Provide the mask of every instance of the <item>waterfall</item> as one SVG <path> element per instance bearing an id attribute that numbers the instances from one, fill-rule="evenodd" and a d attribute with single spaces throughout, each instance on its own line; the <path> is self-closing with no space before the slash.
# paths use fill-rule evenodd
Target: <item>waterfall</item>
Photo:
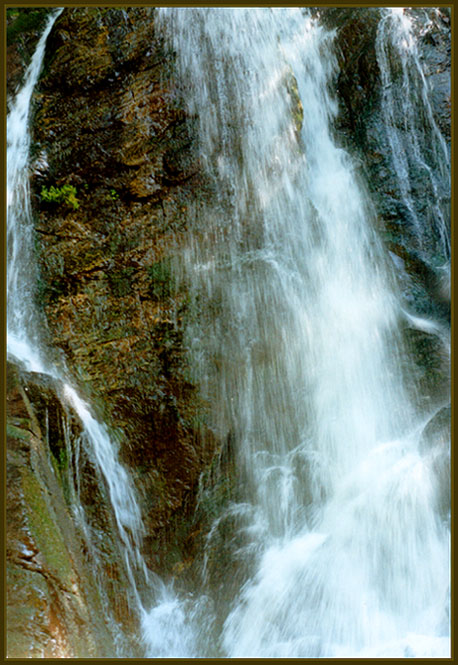
<path id="1" fill-rule="evenodd" d="M 57 364 L 53 351 L 45 344 L 44 323 L 36 309 L 34 295 L 37 273 L 34 259 L 33 242 L 34 235 L 29 186 L 30 112 L 34 89 L 40 73 L 45 52 L 46 41 L 54 23 L 62 9 L 51 14 L 25 75 L 23 85 L 10 105 L 7 122 L 7 353 L 9 358 L 31 372 L 38 372 L 52 378 L 65 408 L 77 415 L 82 427 L 82 440 L 89 448 L 102 482 L 106 485 L 120 539 L 129 585 L 126 591 L 132 610 L 142 616 L 144 612 L 143 599 L 155 594 L 159 597 L 167 597 L 167 590 L 161 580 L 148 571 L 140 551 L 143 529 L 141 514 L 137 501 L 135 488 L 129 475 L 119 461 L 117 448 L 105 425 L 94 417 L 88 404 L 82 399 L 73 385 L 61 358 Z M 80 527 L 86 532 L 85 518 L 76 506 Z M 109 608 L 106 608 L 109 620 Z"/>
<path id="2" fill-rule="evenodd" d="M 389 143 L 393 168 L 397 175 L 402 198 L 421 250 L 426 241 L 431 242 L 431 235 L 441 262 L 449 267 L 450 257 L 450 224 L 448 211 L 450 192 L 450 157 L 448 148 L 435 120 L 430 100 L 429 86 L 421 63 L 411 18 L 404 8 L 386 8 L 379 23 L 376 40 L 376 50 L 382 85 L 382 101 L 386 135 Z M 421 224 L 419 205 L 420 199 L 418 187 L 427 190 L 429 200 L 427 214 L 428 224 Z"/>
<path id="3" fill-rule="evenodd" d="M 36 282 L 36 270 L 34 264 L 30 262 L 33 244 L 33 230 L 30 201 L 28 165 L 29 161 L 30 136 L 28 127 L 32 95 L 40 73 L 48 36 L 57 17 L 62 10 L 58 10 L 50 15 L 45 29 L 38 42 L 35 53 L 25 74 L 24 81 L 13 102 L 9 103 L 9 112 L 7 116 L 7 352 L 22 361 L 32 371 L 44 371 L 45 361 L 42 357 L 38 318 L 33 302 L 33 292 Z"/>
<path id="4" fill-rule="evenodd" d="M 201 161 L 213 191 L 212 202 L 196 202 L 189 213 L 193 229 L 180 258 L 199 312 L 198 321 L 187 330 L 193 370 L 210 409 L 209 424 L 221 440 L 230 439 L 235 451 L 242 497 L 226 507 L 245 539 L 242 555 L 249 559 L 249 575 L 226 604 L 220 651 L 227 657 L 444 657 L 449 656 L 449 532 L 437 510 L 437 484 L 432 453 L 419 446 L 426 415 L 417 413 L 405 386 L 413 365 L 403 346 L 400 328 L 402 315 L 394 279 L 373 226 L 374 213 L 349 156 L 334 144 L 331 128 L 338 107 L 330 91 L 336 70 L 332 33 L 324 30 L 308 11 L 295 8 L 159 8 L 157 16 L 176 54 L 183 97 L 198 126 Z M 444 149 L 432 125 L 437 151 Z M 430 109 L 422 87 L 418 98 Z M 426 167 L 434 190 L 433 172 Z M 392 138 L 393 154 L 400 154 Z"/>
<path id="5" fill-rule="evenodd" d="M 204 657 L 345 658 L 450 657 L 450 527 L 440 509 L 440 472 L 436 457 L 445 446 L 426 425 L 432 414 L 420 412 L 410 393 L 414 368 L 402 336 L 403 313 L 391 264 L 375 230 L 375 213 L 350 155 L 336 145 L 332 134 L 338 106 L 332 92 L 337 70 L 332 33 L 309 10 L 297 8 L 157 8 L 154 17 L 176 55 L 177 83 L 196 128 L 203 174 L 211 196 L 188 202 L 190 235 L 179 239 L 176 269 L 189 286 L 194 314 L 186 332 L 193 377 L 201 392 L 207 426 L 235 457 L 237 491 L 228 499 L 208 532 L 200 587 L 181 595 L 147 569 L 140 551 L 144 527 L 133 481 L 119 460 L 116 443 L 79 394 L 63 362 L 46 342 L 45 326 L 34 304 L 34 234 L 28 181 L 31 105 L 49 34 L 58 12 L 51 16 L 7 117 L 7 156 L 8 356 L 27 370 L 52 376 L 64 405 L 81 421 L 82 435 L 77 443 L 65 442 L 76 470 L 80 446 L 88 446 L 110 500 L 126 568 L 126 594 L 141 623 L 142 657 Z M 444 179 L 449 171 L 448 150 L 434 121 L 412 31 L 400 11 L 382 11 L 377 41 L 387 136 L 395 170 L 401 175 L 403 199 L 420 245 L 424 243 L 407 161 L 413 155 L 431 190 L 431 209 L 444 262 L 449 258 L 448 233 L 435 166 L 442 162 Z M 404 133 L 398 133 L 398 100 L 391 96 L 390 48 L 400 55 L 406 105 Z M 429 163 L 415 134 L 413 108 L 420 106 L 430 128 Z M 224 540 L 225 561 L 211 556 L 217 537 Z"/>

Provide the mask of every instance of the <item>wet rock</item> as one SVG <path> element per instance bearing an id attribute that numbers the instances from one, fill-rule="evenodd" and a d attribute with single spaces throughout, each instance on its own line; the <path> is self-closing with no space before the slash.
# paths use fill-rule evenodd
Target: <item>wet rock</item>
<path id="1" fill-rule="evenodd" d="M 412 154 L 408 154 L 410 187 L 414 210 L 409 210 L 400 188 L 399 175 L 393 167 L 389 142 L 385 129 L 382 105 L 382 82 L 376 52 L 376 35 L 383 9 L 377 8 L 345 9 L 323 8 L 318 11 L 324 23 L 337 31 L 335 41 L 339 67 L 336 84 L 339 95 L 339 115 L 336 126 L 337 138 L 350 150 L 357 153 L 363 177 L 367 181 L 370 193 L 378 214 L 380 232 L 390 251 L 401 257 L 408 272 L 412 275 L 415 292 L 403 291 L 407 300 L 416 302 L 420 312 L 429 312 L 442 317 L 443 297 L 430 291 L 431 273 L 435 275 L 434 280 L 441 279 L 442 264 L 447 261 L 437 223 L 437 211 L 431 203 L 436 197 L 431 185 L 428 168 L 432 169 L 438 188 L 438 202 L 446 223 L 450 221 L 450 190 L 447 173 L 442 173 L 443 161 L 433 158 L 430 142 L 432 129 L 429 121 L 418 105 L 415 130 L 427 167 L 421 168 Z M 429 91 L 429 97 L 434 118 L 446 142 L 450 142 L 451 116 L 450 112 L 451 40 L 449 17 L 446 9 L 420 8 L 404 9 L 412 23 L 419 59 Z M 392 83 L 394 94 L 400 99 L 404 93 L 402 68 L 393 63 L 396 74 Z M 420 276 L 415 268 L 419 261 L 428 268 Z M 402 133 L 404 118 L 400 115 L 398 130 Z"/>
<path id="2" fill-rule="evenodd" d="M 417 401 L 419 406 L 427 412 L 438 407 L 449 399 L 450 391 L 450 362 L 449 351 L 445 346 L 443 340 L 437 335 L 413 328 L 408 328 L 403 332 L 407 347 L 415 361 L 417 368 L 416 374 L 411 378 L 414 397 Z"/>
<path id="3" fill-rule="evenodd" d="M 441 445 L 445 443 L 448 444 L 450 439 L 451 421 L 452 416 L 451 407 L 448 405 L 439 409 L 429 421 L 423 431 L 420 443 L 420 447 L 425 450 L 436 444 Z"/>
<path id="4" fill-rule="evenodd" d="M 102 9 L 98 8 L 72 8 L 63 11 L 51 35 L 35 106 L 33 145 L 32 184 L 41 273 L 37 304 L 45 309 L 53 343 L 65 353 L 67 364 L 100 415 L 109 425 L 122 431 L 121 456 L 137 479 L 149 538 L 157 544 L 150 550 L 145 543 L 145 556 L 154 568 L 174 566 L 178 560 L 167 553 L 169 547 L 178 553 L 185 546 L 192 524 L 199 475 L 211 456 L 196 425 L 199 406 L 196 389 L 189 377 L 183 334 L 188 308 L 186 286 L 175 281 L 173 267 L 181 233 L 186 233 L 188 199 L 207 195 L 198 162 L 192 120 L 187 118 L 174 84 L 172 55 L 166 52 L 154 20 L 155 8 Z M 41 188 L 66 184 L 74 185 L 79 206 L 75 211 L 59 205 L 45 205 L 40 196 Z"/>
<path id="5" fill-rule="evenodd" d="M 423 453 L 430 461 L 434 474 L 436 498 L 439 514 L 445 523 L 450 522 L 450 511 L 451 507 L 450 503 L 451 489 L 451 419 L 452 415 L 450 406 L 444 406 L 438 410 L 425 427 L 420 440 L 420 449 Z"/>
<path id="6" fill-rule="evenodd" d="M 442 237 L 450 223 L 450 197 L 449 174 L 443 158 L 435 156 L 433 129 L 423 104 L 415 100 L 414 126 L 405 127 L 406 118 L 398 112 L 396 129 L 400 145 L 408 146 L 406 131 L 413 135 L 418 144 L 407 149 L 408 181 L 393 165 L 392 150 L 386 130 L 383 109 L 383 82 L 377 58 L 376 38 L 380 20 L 385 10 L 381 8 L 319 8 L 319 13 L 323 22 L 336 31 L 335 44 L 339 67 L 336 83 L 339 101 L 339 113 L 335 128 L 337 140 L 356 156 L 377 214 L 377 229 L 391 256 L 403 307 L 412 314 L 436 321 L 445 329 L 450 326 L 450 300 L 447 249 Z M 450 147 L 450 128 L 451 36 L 448 9 L 422 8 L 405 8 L 404 13 L 411 24 L 434 119 L 446 143 Z M 409 390 L 427 411 L 432 404 L 439 405 L 449 392 L 449 355 L 441 340 L 420 330 L 406 329 L 405 336 L 406 345 L 419 370 Z M 405 101 L 405 81 L 400 59 L 392 46 L 388 51 L 392 71 L 391 91 L 398 107 Z M 407 202 L 401 186 L 407 187 L 411 201 Z M 421 151 L 423 163 L 415 157 L 414 151 Z M 423 87 L 423 82 L 419 76 L 416 92 Z M 444 227 L 440 221 L 439 210 L 444 220 Z"/>
<path id="7" fill-rule="evenodd" d="M 24 74 L 34 52 L 37 43 L 44 27 L 49 12 L 49 8 L 14 8 L 10 7 L 6 11 L 7 51 L 7 97 L 12 96 L 20 87 Z"/>
<path id="8" fill-rule="evenodd" d="M 71 509 L 71 497 L 64 481 L 68 463 L 58 451 L 66 449 L 54 439 L 62 426 L 58 427 L 59 418 L 48 407 L 58 410 L 59 399 L 49 380 L 33 374 L 25 374 L 8 362 L 7 371 L 7 433 L 6 456 L 8 483 L 6 512 L 7 562 L 7 652 L 9 657 L 20 658 L 94 657 L 110 652 L 112 639 L 106 620 L 106 609 L 93 576 L 94 571 L 84 555 L 85 541 L 75 524 Z M 109 525 L 105 524 L 104 528 L 109 541 Z M 98 511 L 103 506 L 100 500 Z"/>
<path id="9" fill-rule="evenodd" d="M 336 51 L 339 68 L 336 83 L 339 96 L 339 102 L 340 112 L 338 120 L 338 129 L 350 144 L 357 145 L 361 148 L 365 149 L 365 124 L 377 98 L 377 88 L 379 84 L 379 72 L 376 60 L 374 47 L 378 23 L 380 16 L 378 8 L 343 9 L 339 8 L 320 8 L 319 12 L 320 18 L 326 27 L 336 29 Z"/>

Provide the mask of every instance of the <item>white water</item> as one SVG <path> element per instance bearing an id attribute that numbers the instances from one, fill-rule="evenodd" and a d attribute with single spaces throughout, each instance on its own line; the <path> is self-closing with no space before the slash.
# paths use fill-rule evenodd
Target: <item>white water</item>
<path id="1" fill-rule="evenodd" d="M 30 144 L 29 121 L 33 92 L 39 76 L 44 56 L 47 38 L 56 19 L 62 10 L 57 10 L 49 19 L 24 78 L 23 86 L 11 102 L 7 122 L 7 352 L 9 359 L 20 363 L 27 371 L 45 374 L 53 378 L 64 404 L 73 409 L 82 424 L 82 442 L 88 446 L 98 470 L 106 485 L 118 530 L 129 583 L 126 594 L 133 610 L 143 615 L 144 611 L 140 595 L 143 587 L 149 589 L 149 597 L 153 592 L 162 597 L 168 592 L 160 580 L 154 579 L 146 568 L 140 549 L 143 530 L 141 515 L 132 481 L 119 461 L 117 448 L 106 427 L 95 419 L 90 409 L 67 378 L 67 372 L 60 358 L 59 367 L 52 360 L 52 351 L 45 346 L 42 323 L 34 305 L 34 289 L 37 273 L 34 257 L 33 242 L 34 233 L 30 202 L 29 181 L 29 150 Z M 78 521 L 81 527 L 85 530 L 85 516 L 80 514 Z M 111 621 L 107 607 L 107 620 Z"/>
<path id="2" fill-rule="evenodd" d="M 432 454 L 419 449 L 426 414 L 416 414 L 403 387 L 404 377 L 412 371 L 398 332 L 401 313 L 381 245 L 372 229 L 372 213 L 346 153 L 335 146 L 329 129 L 337 107 L 329 91 L 336 66 L 331 37 L 301 9 L 161 8 L 158 15 L 177 57 L 183 92 L 190 113 L 197 116 L 202 161 L 216 190 L 212 205 L 196 204 L 190 215 L 195 228 L 184 251 L 184 272 L 200 302 L 200 322 L 188 331 L 194 370 L 211 409 L 210 425 L 221 438 L 232 437 L 242 477 L 245 503 L 227 509 L 250 516 L 248 551 L 257 553 L 249 578 L 228 606 L 220 643 L 223 657 L 447 657 L 449 653 L 449 532 L 436 508 L 437 487 Z M 304 111 L 303 126 L 299 134 L 293 120 L 294 96 L 287 94 L 293 72 Z M 195 627 L 195 644 L 205 641 Z M 172 639 L 162 625 L 163 640 Z M 195 655 L 196 645 L 191 645 L 187 655 Z"/>
<path id="3" fill-rule="evenodd" d="M 439 254 L 447 265 L 450 259 L 450 215 L 441 199 L 450 191 L 450 154 L 446 143 L 436 123 L 430 101 L 430 90 L 419 55 L 411 17 L 403 8 L 386 8 L 379 23 L 376 41 L 376 50 L 382 85 L 382 103 L 385 125 L 385 132 L 390 146 L 393 169 L 397 173 L 402 199 L 407 209 L 421 248 L 424 242 L 425 224 L 421 225 L 415 195 L 415 170 L 422 175 L 421 186 L 429 192 L 429 221 L 435 235 Z M 421 138 L 422 127 L 430 128 L 425 137 Z"/>
<path id="4" fill-rule="evenodd" d="M 24 83 L 8 115 L 8 352 L 32 371 L 44 372 L 64 383 L 64 397 L 77 413 L 106 484 L 124 548 L 131 590 L 141 616 L 146 657 L 433 657 L 449 656 L 449 531 L 436 511 L 435 441 L 421 451 L 419 442 L 428 415 L 415 413 L 403 388 L 403 373 L 411 371 L 396 328 L 402 317 L 381 247 L 371 227 L 371 208 L 356 180 L 350 158 L 334 145 L 329 129 L 337 106 L 328 91 L 335 67 L 331 37 L 300 9 L 210 9 L 162 8 L 158 15 L 175 49 L 190 111 L 198 115 L 202 160 L 216 189 L 213 205 L 195 204 L 195 232 L 184 251 L 184 269 L 196 296 L 201 296 L 201 320 L 188 333 L 197 380 L 211 406 L 210 425 L 222 439 L 231 435 L 244 481 L 244 503 L 228 505 L 226 514 L 243 518 L 248 551 L 256 553 L 248 580 L 225 609 L 220 644 L 211 643 L 212 602 L 199 592 L 184 600 L 147 572 L 138 551 L 143 527 L 130 478 L 118 461 L 116 447 L 71 384 L 48 358 L 33 303 L 33 235 L 28 189 L 28 120 L 33 89 L 39 73 L 47 34 L 43 36 Z M 293 122 L 292 72 L 304 110 L 304 123 L 300 133 Z M 139 572 L 156 601 L 152 607 L 139 597 Z"/>
<path id="5" fill-rule="evenodd" d="M 30 199 L 28 170 L 30 139 L 28 124 L 32 95 L 41 69 L 47 38 L 57 17 L 57 12 L 49 18 L 46 28 L 39 41 L 33 58 L 25 74 L 24 83 L 11 104 L 7 118 L 7 349 L 8 353 L 21 360 L 30 371 L 45 372 L 45 364 L 38 341 L 40 337 L 36 313 L 33 304 L 33 291 L 36 281 L 36 273 L 33 262 L 30 261 L 33 244 L 33 227 L 31 221 Z"/>

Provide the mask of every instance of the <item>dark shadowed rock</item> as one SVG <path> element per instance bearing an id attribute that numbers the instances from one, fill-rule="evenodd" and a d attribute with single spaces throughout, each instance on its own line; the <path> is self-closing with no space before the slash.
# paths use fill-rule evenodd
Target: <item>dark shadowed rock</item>
<path id="1" fill-rule="evenodd" d="M 428 88 L 428 98 L 433 118 L 449 151 L 451 130 L 450 93 L 451 75 L 451 36 L 449 8 L 405 8 L 404 13 L 411 23 L 422 74 L 411 81 L 414 109 L 413 118 L 414 126 L 405 127 L 406 119 L 401 112 L 396 116 L 398 139 L 403 150 L 407 145 L 405 158 L 408 166 L 408 183 L 396 169 L 386 128 L 383 107 L 383 84 L 377 52 L 377 36 L 385 9 L 375 8 L 322 8 L 318 10 L 323 22 L 336 31 L 335 44 L 339 67 L 336 83 L 339 103 L 339 112 L 335 129 L 337 139 L 358 158 L 361 172 L 376 210 L 378 231 L 390 254 L 400 290 L 403 307 L 412 314 L 435 320 L 446 329 L 450 323 L 449 258 L 442 233 L 450 234 L 450 197 L 449 170 L 442 157 L 436 153 L 434 132 L 427 110 L 419 100 Z M 438 339 L 420 330 L 405 329 L 406 343 L 418 366 L 416 381 L 420 399 L 441 401 L 449 389 L 449 356 Z M 405 97 L 406 82 L 398 53 L 388 44 L 391 72 L 390 88 L 396 108 L 401 108 Z M 406 201 L 401 184 L 407 188 L 410 201 Z M 408 144 L 412 137 L 417 143 Z"/>

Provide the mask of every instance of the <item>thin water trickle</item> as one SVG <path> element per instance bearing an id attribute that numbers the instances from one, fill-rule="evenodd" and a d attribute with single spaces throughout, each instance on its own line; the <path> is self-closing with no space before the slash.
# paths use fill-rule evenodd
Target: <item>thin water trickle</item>
<path id="1" fill-rule="evenodd" d="M 33 247 L 33 222 L 31 213 L 29 185 L 30 110 L 34 89 L 38 80 L 45 52 L 46 41 L 54 23 L 62 10 L 56 10 L 50 17 L 25 75 L 23 85 L 10 105 L 7 121 L 7 299 L 7 352 L 9 358 L 24 367 L 26 371 L 44 374 L 55 380 L 56 392 L 60 395 L 65 408 L 75 413 L 82 425 L 81 440 L 74 442 L 77 447 L 82 443 L 90 448 L 102 482 L 106 484 L 118 531 L 129 585 L 125 592 L 133 611 L 142 616 L 144 611 L 141 591 L 146 589 L 149 600 L 164 589 L 162 582 L 153 578 L 147 569 L 140 551 L 143 527 L 134 485 L 126 470 L 119 461 L 117 448 L 106 427 L 98 422 L 67 377 L 68 372 L 60 359 L 59 368 L 55 362 L 53 350 L 48 348 L 44 340 L 44 324 L 35 306 L 34 293 L 37 275 Z M 90 539 L 90 534 L 82 505 L 73 507 L 78 524 Z M 105 606 L 108 622 L 114 624 L 109 607 Z"/>
<path id="2" fill-rule="evenodd" d="M 210 408 L 209 425 L 221 441 L 231 440 L 240 474 L 240 500 L 229 502 L 208 534 L 202 589 L 184 598 L 147 571 L 140 554 L 142 523 L 131 479 L 118 460 L 116 446 L 61 370 L 49 361 L 33 302 L 32 226 L 28 188 L 29 106 L 42 61 L 50 21 L 8 116 L 8 352 L 32 371 L 49 374 L 64 385 L 63 398 L 80 418 L 84 430 L 78 445 L 89 445 L 106 484 L 125 556 L 130 590 L 140 617 L 146 657 L 449 657 L 449 528 L 439 514 L 434 459 L 439 442 L 419 443 L 425 435 L 425 414 L 418 414 L 403 385 L 412 368 L 402 343 L 400 325 L 407 315 L 401 310 L 383 248 L 372 228 L 372 205 L 359 186 L 350 157 L 335 146 L 330 129 L 338 107 L 329 89 L 337 68 L 332 36 L 303 8 L 215 8 L 157 8 L 157 18 L 177 56 L 178 73 L 190 115 L 196 116 L 202 166 L 216 193 L 212 202 L 189 204 L 195 227 L 179 258 L 200 315 L 187 332 L 194 375 Z M 245 558 L 248 570 L 244 583 L 235 581 L 227 601 L 210 585 L 214 536 L 222 534 L 228 517 L 226 557 Z M 230 549 L 237 529 L 244 534 L 243 544 Z M 382 18 L 378 44 L 388 35 Z M 412 33 L 405 32 L 406 48 L 412 49 Z M 424 89 L 416 100 L 426 105 L 428 93 Z M 138 588 L 141 575 L 150 598 Z"/>
<path id="3" fill-rule="evenodd" d="M 376 51 L 382 85 L 382 104 L 386 136 L 388 140 L 394 172 L 398 175 L 397 181 L 400 188 L 402 198 L 420 248 L 427 242 L 434 242 L 439 258 L 444 266 L 450 269 L 450 225 L 448 208 L 450 195 L 450 152 L 435 120 L 430 99 L 430 89 L 421 63 L 411 17 L 404 8 L 386 8 L 381 10 L 382 14 L 376 37 Z M 422 186 L 428 193 L 428 224 L 421 223 L 420 215 L 425 213 L 421 209 L 422 196 L 416 192 L 419 177 Z M 427 226 L 431 227 L 432 238 L 425 234 Z M 425 134 L 423 127 L 429 128 Z"/>

